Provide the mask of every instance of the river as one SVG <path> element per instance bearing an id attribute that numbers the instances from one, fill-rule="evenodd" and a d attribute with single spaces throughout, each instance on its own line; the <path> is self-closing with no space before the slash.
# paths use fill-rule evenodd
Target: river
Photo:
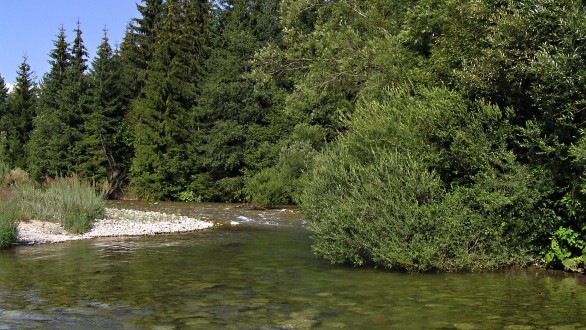
<path id="1" fill-rule="evenodd" d="M 330 265 L 310 254 L 310 238 L 300 214 L 286 210 L 264 211 L 245 210 L 229 204 L 148 203 L 143 202 L 109 202 L 110 207 L 152 210 L 206 218 L 224 225 L 198 232 L 145 237 L 104 238 L 47 245 L 23 246 L 0 252 L 0 329 L 335 329 L 586 329 L 586 276 L 540 270 L 506 271 L 465 274 L 408 274 Z M 230 225 L 233 220 L 241 224 Z"/>

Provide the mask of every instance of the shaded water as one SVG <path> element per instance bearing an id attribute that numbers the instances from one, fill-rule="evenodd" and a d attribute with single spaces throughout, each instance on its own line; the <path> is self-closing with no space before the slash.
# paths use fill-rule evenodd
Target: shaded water
<path id="1" fill-rule="evenodd" d="M 309 248 L 310 240 L 299 215 L 285 211 L 251 211 L 224 204 L 195 204 L 116 202 L 111 206 L 154 210 L 193 216 L 202 215 L 216 222 L 239 221 L 239 226 L 225 226 L 194 233 L 148 237 L 107 238 L 38 246 L 20 247 L 0 253 L 0 329 L 50 328 L 55 329 L 184 329 L 391 329 L 422 328 L 445 329 L 503 328 L 518 329 L 586 329 L 586 276 L 552 274 L 542 271 L 516 271 L 468 274 L 405 274 L 332 266 L 313 257 Z"/>

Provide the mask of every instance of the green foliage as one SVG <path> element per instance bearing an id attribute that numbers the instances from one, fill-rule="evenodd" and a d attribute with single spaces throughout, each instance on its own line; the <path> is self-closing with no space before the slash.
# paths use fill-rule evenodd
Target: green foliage
<path id="1" fill-rule="evenodd" d="M 8 145 L 7 136 L 6 132 L 2 131 L 0 133 L 0 163 L 4 166 L 8 168 L 10 168 L 8 164 L 10 162 L 10 158 L 8 155 Z"/>
<path id="2" fill-rule="evenodd" d="M 450 85 L 472 98 L 481 97 L 504 108 L 509 107 L 513 110 L 510 120 L 516 127 L 517 135 L 510 143 L 514 148 L 518 160 L 532 168 L 544 173 L 544 185 L 549 185 L 552 190 L 549 198 L 556 212 L 565 217 L 560 201 L 573 187 L 581 174 L 568 156 L 570 147 L 579 139 L 585 118 L 582 109 L 585 101 L 584 83 L 586 68 L 581 50 L 585 45 L 581 32 L 586 26 L 584 2 L 572 0 L 562 1 L 540 0 L 527 2 L 509 1 L 449 1 L 445 2 L 425 1 L 427 10 L 413 11 L 413 17 L 408 24 L 414 26 L 403 34 L 408 43 L 418 39 L 418 26 L 429 26 L 427 43 L 428 55 L 425 66 L 433 72 L 436 80 Z"/>
<path id="3" fill-rule="evenodd" d="M 312 166 L 313 162 L 313 158 L 316 154 L 318 149 L 322 147 L 325 139 L 325 129 L 318 126 L 312 126 L 305 124 L 299 124 L 292 131 L 285 145 L 282 147 L 276 164 L 263 170 L 248 178 L 246 182 L 246 190 L 248 194 L 248 199 L 254 204 L 261 207 L 274 207 L 278 205 L 283 205 L 296 203 L 302 190 L 302 180 L 304 175 Z"/>
<path id="4" fill-rule="evenodd" d="M 10 173 L 10 166 L 5 162 L 1 160 L 0 161 L 0 178 L 2 178 L 2 182 L 4 177 L 4 176 L 9 173 Z"/>
<path id="5" fill-rule="evenodd" d="M 565 216 L 560 226 L 549 239 L 549 244 L 544 246 L 543 252 L 547 265 L 551 267 L 563 267 L 569 270 L 576 271 L 584 268 L 586 251 L 586 211 L 584 205 L 586 205 L 586 139 L 582 133 L 581 138 L 573 145 L 569 149 L 569 154 L 571 158 L 571 163 L 580 175 L 572 181 L 570 190 L 560 199 L 558 207 L 564 212 Z"/>
<path id="6" fill-rule="evenodd" d="M 247 181 L 247 190 L 250 196 L 249 198 L 254 205 L 261 207 L 272 207 L 285 204 L 289 201 L 290 194 L 290 190 L 284 181 L 285 179 L 278 171 L 277 167 L 271 167 L 261 171 Z"/>
<path id="7" fill-rule="evenodd" d="M 5 201 L 0 201 L 0 249 L 7 248 L 12 246 L 16 243 L 17 237 L 17 222 L 19 219 L 18 211 L 12 203 Z"/>
<path id="8" fill-rule="evenodd" d="M 551 239 L 551 244 L 545 254 L 545 261 L 550 266 L 563 266 L 564 268 L 572 271 L 583 270 L 586 263 L 586 235 L 583 233 L 586 232 L 586 226 L 584 226 L 579 233 L 570 228 L 561 227 L 556 231 Z"/>
<path id="9" fill-rule="evenodd" d="M 267 69 L 291 72 L 294 85 L 285 105 L 287 111 L 299 121 L 320 125 L 327 129 L 327 137 L 331 141 L 345 125 L 346 116 L 353 112 L 357 99 L 363 95 L 380 93 L 386 87 L 411 83 L 413 79 L 412 67 L 416 64 L 417 57 L 404 47 L 400 38 L 400 29 L 405 16 L 411 9 L 416 1 L 368 1 L 356 0 L 329 2 L 324 5 L 316 1 L 305 0 L 301 1 L 283 1 L 281 7 L 284 47 L 263 49 L 259 56 L 267 65 Z"/>
<path id="10" fill-rule="evenodd" d="M 504 142 L 511 132 L 503 113 L 499 108 L 480 102 L 468 105 L 457 94 L 441 89 L 422 90 L 413 95 L 408 90 L 393 90 L 384 102 L 367 102 L 359 108 L 349 124 L 349 131 L 338 141 L 317 157 L 311 173 L 305 181 L 305 190 L 301 197 L 302 206 L 308 216 L 314 240 L 313 248 L 316 253 L 332 262 L 359 265 L 373 264 L 384 268 L 417 271 L 492 268 L 523 260 L 531 250 L 535 239 L 546 233 L 551 214 L 540 208 L 541 196 L 532 173 L 517 163 Z"/>
<path id="11" fill-rule="evenodd" d="M 187 202 L 201 202 L 201 197 L 196 195 L 194 192 L 189 190 L 190 191 L 183 191 L 179 193 L 177 197 L 180 201 Z"/>
<path id="12" fill-rule="evenodd" d="M 65 230 L 75 233 L 83 233 L 89 230 L 94 221 L 104 216 L 105 203 L 103 194 L 96 194 L 95 188 L 76 180 L 58 180 L 47 189 L 47 198 L 53 199 L 55 204 L 61 209 L 56 219 L 63 226 Z"/>

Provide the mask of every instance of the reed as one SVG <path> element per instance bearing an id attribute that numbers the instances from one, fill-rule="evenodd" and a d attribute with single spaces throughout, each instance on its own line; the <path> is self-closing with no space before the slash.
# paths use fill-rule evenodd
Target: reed
<path id="1" fill-rule="evenodd" d="M 0 249 L 5 248 L 12 246 L 16 243 L 17 237 L 17 221 L 19 216 L 17 208 L 13 204 L 8 202 L 2 201 L 0 204 Z"/>
<path id="2" fill-rule="evenodd" d="M 36 185 L 28 183 L 26 184 L 16 185 L 16 193 L 15 199 L 23 213 L 24 218 L 56 222 L 61 224 L 64 229 L 72 233 L 80 234 L 88 231 L 91 227 L 95 219 L 103 217 L 105 208 L 105 198 L 104 193 L 97 193 L 93 186 L 75 176 L 67 178 L 59 178 L 50 182 L 46 187 Z"/>

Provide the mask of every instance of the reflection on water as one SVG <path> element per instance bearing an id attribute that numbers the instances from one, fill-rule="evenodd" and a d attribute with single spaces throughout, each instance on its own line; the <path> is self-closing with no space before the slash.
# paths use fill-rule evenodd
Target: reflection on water
<path id="1" fill-rule="evenodd" d="M 117 206 L 162 211 L 192 216 L 203 215 L 214 221 L 238 221 L 242 225 L 221 227 L 187 234 L 124 238 L 109 238 L 18 248 L 0 253 L 0 329 L 50 328 L 55 329 L 87 328 L 160 329 L 188 328 L 203 329 L 353 329 L 361 327 L 371 329 L 410 328 L 461 329 L 507 328 L 512 329 L 577 329 L 586 327 L 586 284 L 583 276 L 549 274 L 543 271 L 517 271 L 471 274 L 405 274 L 331 266 L 311 256 L 308 235 L 298 214 L 282 211 L 249 211 L 222 204 L 156 204 L 117 202 Z"/>

